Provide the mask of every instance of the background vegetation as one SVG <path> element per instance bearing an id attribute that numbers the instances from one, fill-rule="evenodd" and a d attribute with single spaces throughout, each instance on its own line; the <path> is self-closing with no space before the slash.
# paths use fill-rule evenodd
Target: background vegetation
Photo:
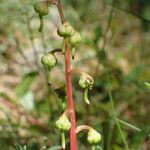
<path id="1" fill-rule="evenodd" d="M 94 87 L 90 92 L 91 106 L 89 107 L 84 103 L 82 92 L 78 84 L 79 76 L 72 76 L 76 113 L 77 125 L 86 124 L 90 125 L 102 133 L 102 141 L 97 149 L 101 146 L 105 150 L 124 150 L 124 144 L 116 126 L 110 99 L 108 92 L 111 92 L 117 114 L 121 124 L 125 138 L 131 150 L 150 150 L 150 141 L 149 137 L 150 129 L 150 91 L 145 87 L 144 82 L 150 80 L 150 29 L 150 5 L 148 0 L 76 0 L 62 0 L 65 14 L 69 21 L 73 25 L 80 31 L 83 37 L 83 42 L 77 51 L 75 59 L 71 64 L 77 68 L 90 74 L 95 80 Z M 61 113 L 61 100 L 55 91 L 60 87 L 64 87 L 65 78 L 64 73 L 63 57 L 57 53 L 58 65 L 52 72 L 52 85 L 48 87 L 47 82 L 46 74 L 40 62 L 40 57 L 43 53 L 61 45 L 61 38 L 58 37 L 56 31 L 60 23 L 57 10 L 54 5 L 50 9 L 50 14 L 44 18 L 45 25 L 42 35 L 38 31 L 39 21 L 36 13 L 34 11 L 33 4 L 39 0 L 0 0 L 0 149 L 5 150 L 12 150 L 25 145 L 27 150 L 49 149 L 48 150 L 60 149 L 60 133 L 54 128 L 54 123 Z M 90 149 L 90 145 L 86 143 L 86 133 L 80 133 L 78 136 L 78 150 Z"/>

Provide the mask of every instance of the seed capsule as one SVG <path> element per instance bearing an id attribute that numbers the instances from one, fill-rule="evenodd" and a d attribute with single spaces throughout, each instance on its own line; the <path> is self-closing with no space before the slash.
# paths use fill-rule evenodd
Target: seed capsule
<path id="1" fill-rule="evenodd" d="M 70 42 L 74 47 L 78 46 L 81 42 L 82 40 L 80 33 L 76 31 L 77 32 L 73 32 L 75 33 L 71 36 L 70 41 Z"/>
<path id="2" fill-rule="evenodd" d="M 89 98 L 88 97 L 88 93 L 89 89 L 92 89 L 94 81 L 92 77 L 89 75 L 85 73 L 82 73 L 82 75 L 80 77 L 79 83 L 80 87 L 84 89 L 84 99 L 86 103 L 86 104 L 90 104 Z"/>
<path id="3" fill-rule="evenodd" d="M 57 61 L 57 60 L 55 56 L 49 52 L 48 53 L 41 57 L 41 63 L 45 66 L 46 66 L 50 69 L 54 67 L 55 65 L 56 67 Z"/>
<path id="4" fill-rule="evenodd" d="M 67 22 L 63 23 L 58 29 L 57 32 L 59 36 L 64 37 L 64 38 L 69 37 L 73 35 L 74 31 L 73 27 Z"/>
<path id="5" fill-rule="evenodd" d="M 80 76 L 79 84 L 81 88 L 87 88 L 91 89 L 93 85 L 94 81 L 92 77 L 89 75 L 85 73 L 81 73 L 83 74 Z"/>
<path id="6" fill-rule="evenodd" d="M 88 133 L 87 140 L 90 144 L 97 144 L 101 139 L 101 134 L 95 130 L 94 129 L 90 129 Z"/>
<path id="7" fill-rule="evenodd" d="M 43 16 L 47 15 L 49 11 L 47 2 L 43 1 L 42 2 L 38 2 L 34 4 L 34 9 L 38 14 L 39 12 L 39 15 Z"/>
<path id="8" fill-rule="evenodd" d="M 64 114 L 61 116 L 60 117 L 56 122 L 55 124 L 56 128 L 57 128 L 62 131 L 68 131 L 70 129 L 71 125 L 70 121 L 69 120 L 65 114 Z"/>

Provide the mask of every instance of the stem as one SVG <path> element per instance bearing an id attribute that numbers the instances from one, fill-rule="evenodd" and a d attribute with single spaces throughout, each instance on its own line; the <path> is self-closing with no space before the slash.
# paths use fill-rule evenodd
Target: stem
<path id="1" fill-rule="evenodd" d="M 84 99 L 87 105 L 88 104 L 89 106 L 90 102 L 88 98 L 88 90 L 90 89 L 86 88 L 84 90 Z"/>
<path id="2" fill-rule="evenodd" d="M 47 69 L 48 71 L 48 85 L 51 85 L 51 73 L 49 69 Z"/>
<path id="3" fill-rule="evenodd" d="M 40 22 L 40 26 L 38 30 L 40 32 L 44 31 L 43 30 L 44 23 L 43 18 L 43 16 L 41 15 L 39 15 Z"/>
<path id="4" fill-rule="evenodd" d="M 76 133 L 78 133 L 82 131 L 83 130 L 87 130 L 94 129 L 92 127 L 85 125 L 81 125 L 76 128 Z"/>
<path id="5" fill-rule="evenodd" d="M 57 48 L 52 50 L 51 51 L 52 55 L 53 54 L 57 52 L 60 52 L 61 54 L 62 50 L 61 48 Z"/>
<path id="6" fill-rule="evenodd" d="M 65 52 L 65 48 L 66 38 L 63 38 L 62 47 L 62 53 L 64 56 Z"/>
<path id="7" fill-rule="evenodd" d="M 63 98 L 62 99 L 62 110 L 63 112 L 66 108 L 66 105 L 65 100 L 67 99 Z"/>
<path id="8" fill-rule="evenodd" d="M 63 23 L 65 22 L 65 19 L 62 8 L 61 0 L 57 0 L 58 3 L 57 6 L 59 13 L 62 24 Z"/>
<path id="9" fill-rule="evenodd" d="M 75 114 L 74 110 L 74 106 L 72 94 L 72 87 L 70 73 L 70 52 L 69 45 L 69 41 L 67 38 L 65 45 L 65 67 L 66 81 L 66 85 L 67 101 L 67 105 L 68 109 L 70 112 L 71 130 L 70 128 L 70 150 L 76 150 L 76 134 L 75 130 L 76 126 Z"/>
<path id="10" fill-rule="evenodd" d="M 71 129 L 70 130 L 70 150 L 76 150 L 76 131 L 75 133 L 76 125 L 75 114 L 74 110 L 74 106 L 72 94 L 72 85 L 71 81 L 70 68 L 70 52 L 69 41 L 67 38 L 65 41 L 65 69 L 66 83 L 66 87 L 67 103 L 67 107 L 70 112 Z M 65 20 L 62 8 L 61 0 L 57 0 L 58 2 L 57 6 L 61 20 L 61 23 L 64 23 L 65 21 Z"/>
<path id="11" fill-rule="evenodd" d="M 92 145 L 92 150 L 96 150 L 96 149 L 95 145 Z"/>
<path id="12" fill-rule="evenodd" d="M 66 150 L 65 149 L 66 147 L 65 140 L 65 133 L 63 131 L 61 134 L 62 145 L 62 149 Z"/>

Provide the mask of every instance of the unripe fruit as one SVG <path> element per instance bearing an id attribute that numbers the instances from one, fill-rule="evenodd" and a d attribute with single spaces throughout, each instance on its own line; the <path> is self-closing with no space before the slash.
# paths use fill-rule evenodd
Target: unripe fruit
<path id="1" fill-rule="evenodd" d="M 101 139 L 101 134 L 95 130 L 94 129 L 90 129 L 88 133 L 87 140 L 90 144 L 97 144 Z"/>
<path id="2" fill-rule="evenodd" d="M 68 37 L 72 36 L 74 32 L 74 28 L 67 22 L 64 23 L 59 27 L 57 31 L 58 35 L 65 38 Z"/>
<path id="3" fill-rule="evenodd" d="M 34 4 L 34 9 L 38 14 L 39 12 L 39 15 L 43 16 L 47 15 L 49 11 L 47 2 L 43 1 L 42 2 L 38 2 Z"/>
<path id="4" fill-rule="evenodd" d="M 57 61 L 57 60 L 55 56 L 49 52 L 45 54 L 45 55 L 41 57 L 41 62 L 42 64 L 50 69 L 54 67 L 55 65 L 56 67 Z"/>
<path id="5" fill-rule="evenodd" d="M 93 85 L 94 81 L 92 77 L 89 75 L 85 73 L 81 73 L 83 74 L 80 76 L 79 84 L 81 88 L 87 88 L 91 89 Z"/>
<path id="6" fill-rule="evenodd" d="M 65 114 L 64 114 L 61 116 L 60 117 L 56 122 L 55 124 L 56 128 L 57 128 L 62 131 L 68 131 L 70 129 L 71 125 L 70 121 L 69 120 Z"/>
<path id="7" fill-rule="evenodd" d="M 81 43 L 82 39 L 82 38 L 79 32 L 73 32 L 75 33 L 71 36 L 70 41 L 70 43 L 75 47 Z"/>

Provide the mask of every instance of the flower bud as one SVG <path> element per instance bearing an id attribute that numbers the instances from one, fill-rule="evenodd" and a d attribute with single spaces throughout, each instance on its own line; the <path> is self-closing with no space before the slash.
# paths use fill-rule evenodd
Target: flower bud
<path id="1" fill-rule="evenodd" d="M 82 39 L 80 33 L 78 32 L 73 32 L 75 33 L 71 36 L 70 41 L 70 43 L 75 47 L 80 44 Z"/>
<path id="2" fill-rule="evenodd" d="M 55 124 L 56 128 L 57 128 L 62 131 L 68 131 L 70 129 L 71 125 L 70 121 L 69 120 L 65 114 L 64 114 L 61 116 L 60 117 L 56 122 Z"/>
<path id="3" fill-rule="evenodd" d="M 39 12 L 39 15 L 43 16 L 47 15 L 49 11 L 48 7 L 48 3 L 45 1 L 41 1 L 43 2 L 38 2 L 34 4 L 34 9 L 38 14 Z"/>
<path id="4" fill-rule="evenodd" d="M 81 88 L 87 88 L 91 89 L 93 85 L 94 81 L 92 77 L 89 75 L 85 73 L 81 73 L 83 74 L 80 76 L 79 84 Z"/>
<path id="5" fill-rule="evenodd" d="M 64 37 L 69 37 L 73 35 L 74 31 L 73 27 L 67 22 L 63 23 L 58 29 L 57 32 L 59 36 Z"/>
<path id="6" fill-rule="evenodd" d="M 41 63 L 45 66 L 46 66 L 50 69 L 54 67 L 55 65 L 56 67 L 57 61 L 57 60 L 55 56 L 49 52 L 48 53 L 41 57 Z"/>
<path id="7" fill-rule="evenodd" d="M 94 129 L 90 129 L 88 133 L 87 140 L 90 144 L 97 144 L 101 139 L 101 134 L 95 130 Z"/>

